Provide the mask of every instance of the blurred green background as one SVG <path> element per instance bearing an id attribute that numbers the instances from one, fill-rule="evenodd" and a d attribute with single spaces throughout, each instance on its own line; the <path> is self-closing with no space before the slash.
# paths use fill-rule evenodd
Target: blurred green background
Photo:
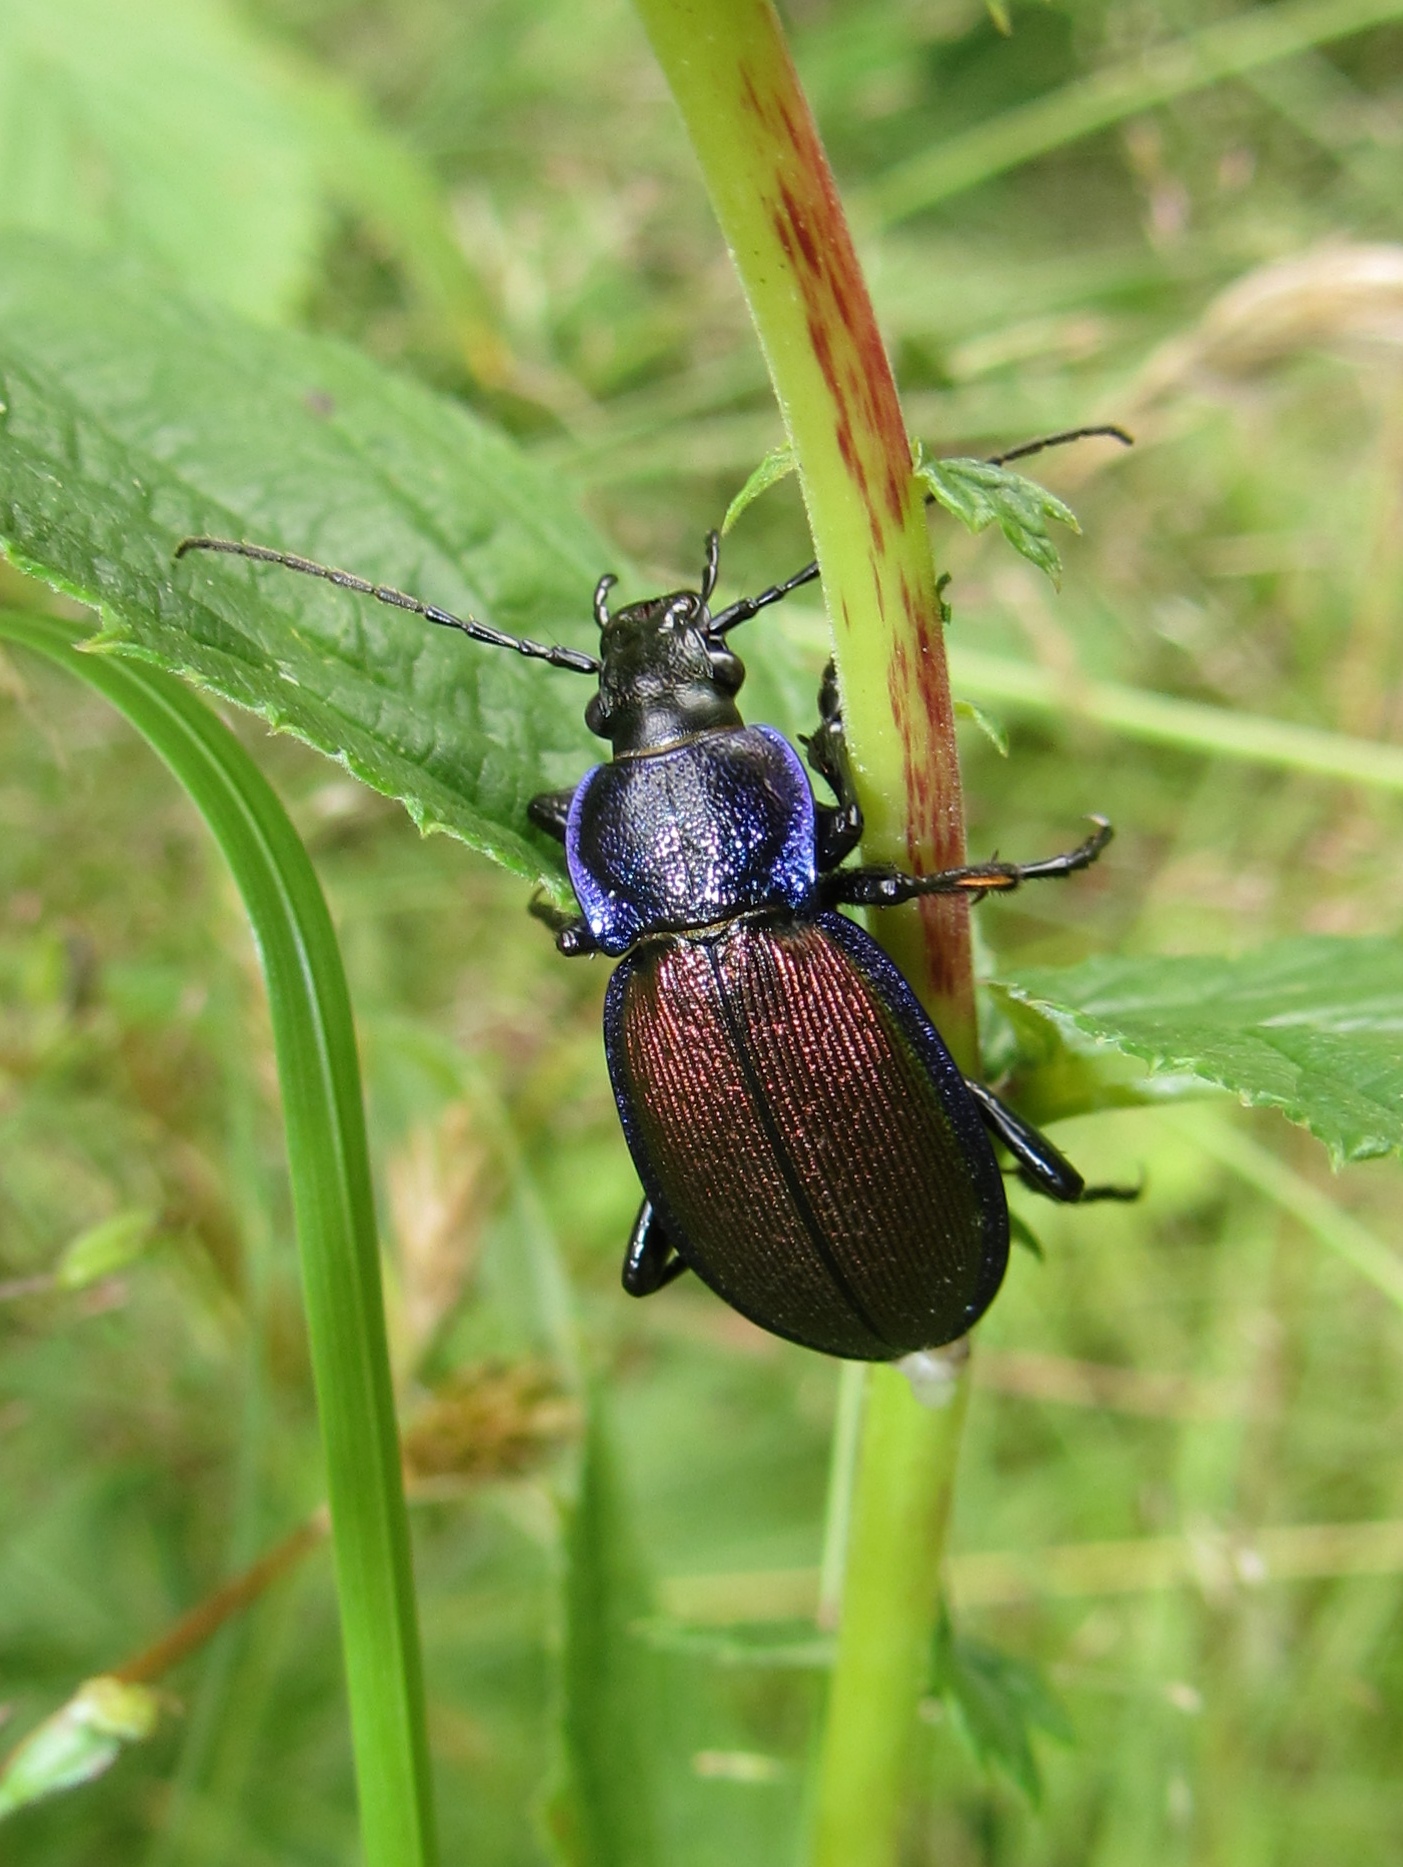
<path id="1" fill-rule="evenodd" d="M 981 910 L 981 939 L 1001 959 L 1061 962 L 1100 952 L 1241 951 L 1282 932 L 1394 933 L 1403 910 L 1397 795 L 1112 734 L 1076 712 L 1080 676 L 1377 740 L 1403 737 L 1403 19 L 1356 32 L 1362 8 L 1185 6 L 1014 4 L 1008 38 L 975 0 L 808 0 L 784 8 L 796 56 L 846 195 L 913 428 L 935 452 L 980 453 L 1076 422 L 1125 420 L 1140 444 L 1047 456 L 1039 471 L 1081 514 L 1059 597 L 1001 543 L 935 522 L 955 615 L 951 642 L 1030 667 L 1062 704 L 1005 712 L 1011 755 L 968 733 L 970 845 L 1025 856 L 1064 846 L 1088 809 L 1114 816 L 1119 839 L 1094 875 Z M 1140 1207 L 1031 1211 L 1046 1261 L 1020 1253 L 981 1337 L 953 1537 L 952 1602 L 961 1629 L 1041 1667 L 1069 1710 L 1075 1744 L 1041 1744 L 1042 1805 L 978 1763 L 935 1700 L 922 1727 L 911 1866 L 1403 1861 L 1403 1457 L 1397 1428 L 1403 1317 L 1328 1248 L 1312 1189 L 1393 1243 L 1403 1179 L 1392 1161 L 1331 1174 L 1317 1144 L 1273 1119 L 1203 1103 L 1087 1117 L 1055 1133 L 1094 1178 L 1148 1175 Z M 608 1398 L 639 1567 L 640 1644 L 664 1713 L 653 1728 L 668 1867 L 788 1859 L 821 1695 L 812 1618 L 837 1367 L 759 1334 L 688 1282 L 641 1306 L 619 1294 L 618 1263 L 638 1194 L 612 1108 L 597 1030 L 604 969 L 564 965 L 524 915 L 527 891 L 295 744 L 241 724 L 314 853 L 343 940 L 362 1038 L 409 1462 L 445 1860 L 509 1867 L 546 1858 L 560 1638 L 558 1498 L 578 1437 L 557 1354 L 570 1311 Z M 104 42 L 96 0 L 0 1 L 0 217 L 139 252 L 180 283 L 261 317 L 330 331 L 476 405 L 549 463 L 646 586 L 693 577 L 702 537 L 780 430 L 745 310 L 664 87 L 625 0 L 256 0 L 235 13 L 142 0 Z M 18 655 L 0 664 L 0 1281 L 26 1280 L 108 1214 L 157 1210 L 160 1241 L 147 1260 L 76 1295 L 6 1293 L 0 1339 L 0 1745 L 141 1646 L 317 1506 L 319 1469 L 262 991 L 236 896 L 192 810 L 113 712 L 56 673 Z M 14 1867 L 332 1863 L 356 1857 L 330 1566 L 322 1550 L 172 1678 L 162 1731 L 97 1784 L 23 1812 L 0 1835 Z M 1135 60 L 1162 40 L 1213 50 L 1300 20 L 1313 45 L 1160 101 Z M 792 484 L 747 512 L 727 550 L 727 589 L 764 586 L 811 555 Z M 1258 1532 L 1339 1525 L 1290 1544 L 1298 1579 L 1261 1581 Z M 363 175 L 324 125 L 358 116 L 391 142 Z M 1129 74 L 1093 133 L 1077 82 L 1109 67 Z M 822 664 L 821 619 L 804 609 L 766 621 Z M 1020 109 L 1050 97 L 1041 153 L 1016 160 Z M 457 249 L 404 233 L 409 202 L 435 227 L 437 187 Z M 917 159 L 985 126 L 941 180 Z M 390 150 L 413 180 L 385 207 Z M 7 601 L 54 600 L 5 570 Z M 763 631 L 745 644 L 763 695 Z M 316 163 L 298 133 L 323 111 Z M 202 170 L 186 145 L 225 137 Z"/>

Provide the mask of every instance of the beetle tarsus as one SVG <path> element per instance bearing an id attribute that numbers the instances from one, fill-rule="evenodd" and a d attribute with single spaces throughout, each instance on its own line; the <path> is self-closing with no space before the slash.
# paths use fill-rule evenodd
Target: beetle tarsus
<path id="1" fill-rule="evenodd" d="M 835 665 L 831 656 L 825 667 L 818 697 L 819 724 L 812 736 L 800 736 L 810 768 L 823 780 L 836 800 L 836 806 L 815 805 L 817 871 L 822 875 L 833 871 L 860 845 L 865 821 L 856 793 L 847 751 Z"/>
<path id="2" fill-rule="evenodd" d="M 1144 1184 L 1131 1188 L 1104 1185 L 1088 1186 L 1079 1171 L 1044 1134 L 1020 1117 L 989 1088 L 972 1080 L 966 1084 L 987 1128 L 1013 1157 L 1019 1177 L 1033 1190 L 1058 1203 L 1079 1204 L 1105 1200 L 1133 1201 L 1140 1197 Z"/>
<path id="3" fill-rule="evenodd" d="M 1066 877 L 1093 865 L 1113 836 L 1112 825 L 1103 816 L 1090 819 L 1097 825 L 1092 835 L 1074 849 L 1030 864 L 990 862 L 915 876 L 892 867 L 870 866 L 838 871 L 820 878 L 819 893 L 824 906 L 848 905 L 872 907 L 893 907 L 926 895 L 969 895 L 977 901 L 987 894 L 1010 892 L 1029 881 Z"/>
<path id="4" fill-rule="evenodd" d="M 555 933 L 557 950 L 563 955 L 569 957 L 588 955 L 598 951 L 598 946 L 584 919 L 557 907 L 538 892 L 529 904 L 529 913 Z"/>
<path id="5" fill-rule="evenodd" d="M 1088 1203 L 1106 1201 L 1133 1203 L 1141 1198 L 1145 1189 L 1144 1173 L 1134 1186 L 1121 1186 L 1109 1184 L 1101 1184 L 1084 1187 L 1078 1203 Z"/>
<path id="6" fill-rule="evenodd" d="M 626 1292 L 635 1297 L 643 1297 L 657 1292 L 690 1268 L 675 1251 L 649 1201 L 645 1198 L 639 1210 L 624 1259 L 621 1281 Z"/>

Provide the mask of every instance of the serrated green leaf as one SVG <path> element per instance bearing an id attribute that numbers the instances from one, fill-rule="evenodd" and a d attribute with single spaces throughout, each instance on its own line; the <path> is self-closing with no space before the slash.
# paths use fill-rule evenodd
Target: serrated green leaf
<path id="1" fill-rule="evenodd" d="M 93 1780 L 111 1766 L 123 1749 L 152 1735 L 159 1715 L 159 1697 L 151 1688 L 104 1675 L 87 1680 L 67 1703 L 29 1734 L 0 1768 L 0 1820 L 34 1802 Z"/>
<path id="2" fill-rule="evenodd" d="M 792 445 L 786 442 L 771 450 L 751 473 L 742 487 L 729 504 L 721 526 L 722 536 L 726 535 L 748 506 L 771 486 L 797 471 L 797 461 Z"/>
<path id="3" fill-rule="evenodd" d="M 937 1627 L 932 1645 L 931 1690 L 948 1705 L 980 1764 L 1002 1768 L 1035 1806 L 1041 1800 L 1041 1781 L 1032 1742 L 1033 1734 L 1039 1731 L 1065 1744 L 1076 1740 L 1066 1710 L 1037 1667 L 986 1643 L 957 1634 L 946 1611 Z"/>
<path id="4" fill-rule="evenodd" d="M 973 703 L 966 700 L 956 699 L 954 705 L 957 718 L 968 720 L 977 727 L 994 747 L 1001 757 L 1007 758 L 1010 750 L 1008 736 L 1002 724 Z"/>
<path id="5" fill-rule="evenodd" d="M 8 0 L 0 16 L 0 223 L 143 254 L 171 278 L 248 314 L 269 317 L 290 311 L 306 287 L 320 234 L 320 187 L 306 132 L 288 97 L 272 82 L 266 55 L 246 28 L 217 0 Z"/>
<path id="6" fill-rule="evenodd" d="M 1047 574 L 1056 587 L 1060 582 L 1061 561 L 1047 529 L 1052 519 L 1079 533 L 1080 527 L 1074 513 L 1060 499 L 1033 481 L 993 463 L 970 458 L 927 458 L 918 452 L 914 473 L 931 497 L 975 534 L 995 523 L 1015 549 Z"/>
<path id="7" fill-rule="evenodd" d="M 0 247 L 0 540 L 17 563 L 101 610 L 109 643 L 181 673 L 327 752 L 380 791 L 401 798 L 422 827 L 449 830 L 523 875 L 562 888 L 560 851 L 530 827 L 524 811 L 533 792 L 574 782 L 599 755 L 582 722 L 588 682 L 430 627 L 410 615 L 277 568 L 173 552 L 183 535 L 207 532 L 262 542 L 318 557 L 520 634 L 591 644 L 590 590 L 609 557 L 548 474 L 533 467 L 505 437 L 451 403 L 327 340 L 257 329 L 159 290 L 140 269 L 23 236 L 2 236 Z"/>
<path id="8" fill-rule="evenodd" d="M 1155 1105 L 1213 1095 L 1213 1086 L 1191 1073 L 1151 1072 L 1141 1059 L 1107 1046 L 1063 1019 L 1060 1023 L 1033 1005 L 995 987 L 980 986 L 981 1059 L 988 1079 L 1009 1084 L 1020 1112 L 1039 1125 L 1106 1109 Z"/>
<path id="9" fill-rule="evenodd" d="M 69 1290 L 82 1289 L 121 1270 L 141 1256 L 152 1242 L 157 1215 L 150 1211 L 126 1211 L 114 1215 L 76 1237 L 62 1253 L 55 1271 L 55 1282 L 59 1288 Z"/>
<path id="10" fill-rule="evenodd" d="M 652 1735 L 657 1715 L 647 1648 L 636 1630 L 649 1605 L 608 1430 L 597 1402 L 591 1408 L 578 1496 L 569 1518 L 566 1540 L 563 1736 L 565 1745 L 566 1787 L 564 1802 L 553 1811 L 555 1838 L 570 1867 L 657 1867 L 662 1859 L 654 1800 Z"/>
<path id="11" fill-rule="evenodd" d="M 1020 972 L 994 989 L 1032 1006 L 1056 1022 L 1147 1061 L 1156 1071 L 1184 1072 L 1231 1091 L 1245 1103 L 1279 1108 L 1322 1140 L 1336 1165 L 1403 1149 L 1403 945 L 1394 940 L 1312 936 L 1281 941 L 1237 959 L 1206 957 L 1097 959 L 1067 970 L 1036 969 Z"/>

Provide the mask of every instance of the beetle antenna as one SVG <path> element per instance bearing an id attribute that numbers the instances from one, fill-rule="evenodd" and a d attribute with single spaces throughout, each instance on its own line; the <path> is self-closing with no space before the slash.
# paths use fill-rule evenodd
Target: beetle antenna
<path id="1" fill-rule="evenodd" d="M 597 624 L 602 631 L 609 624 L 610 616 L 607 601 L 608 593 L 616 584 L 618 580 L 614 574 L 608 572 L 598 580 L 593 597 L 593 612 Z"/>
<path id="2" fill-rule="evenodd" d="M 1028 457 L 1046 450 L 1089 438 L 1112 438 L 1127 447 L 1134 446 L 1133 436 L 1117 425 L 1095 425 L 1062 431 L 1024 443 L 1010 450 L 986 459 L 986 464 L 1001 466 L 1015 460 Z"/>
<path id="3" fill-rule="evenodd" d="M 705 563 L 701 588 L 699 594 L 703 604 L 708 604 L 716 586 L 719 574 L 720 536 L 717 530 L 707 532 L 705 546 Z"/>
<path id="4" fill-rule="evenodd" d="M 183 538 L 174 554 L 176 560 L 195 550 L 230 554 L 277 565 L 330 582 L 335 586 L 370 596 L 384 604 L 417 614 L 431 623 L 458 630 L 476 641 L 513 650 L 528 657 L 541 659 L 557 667 L 588 674 L 598 674 L 601 664 L 597 658 L 560 646 L 546 645 L 507 634 L 473 619 L 461 617 L 423 602 L 390 586 L 377 585 L 355 575 L 294 554 L 234 540 L 203 536 Z"/>
<path id="5" fill-rule="evenodd" d="M 710 625 L 710 634 L 721 636 L 819 576 L 818 562 L 812 562 L 783 583 L 771 587 L 755 597 L 743 598 L 714 617 Z M 1031 441 L 998 455 L 986 458 L 985 464 L 1000 466 L 1051 448 L 1088 438 L 1113 438 L 1128 447 L 1134 445 L 1133 437 L 1122 428 L 1112 425 L 1097 425 L 1063 431 Z M 933 503 L 933 495 L 927 495 L 926 504 Z"/>
<path id="6" fill-rule="evenodd" d="M 714 636 L 723 635 L 733 628 L 750 619 L 761 610 L 781 601 L 796 589 L 818 578 L 819 570 L 817 562 L 812 562 L 783 583 L 771 587 L 755 596 L 741 599 L 713 617 L 709 625 L 709 633 Z"/>

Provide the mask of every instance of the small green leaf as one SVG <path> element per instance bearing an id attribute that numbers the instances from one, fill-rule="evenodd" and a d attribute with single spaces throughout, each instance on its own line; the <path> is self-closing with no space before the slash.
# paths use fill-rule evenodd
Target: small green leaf
<path id="1" fill-rule="evenodd" d="M 1403 1149 L 1403 945 L 1395 940 L 1312 936 L 1281 941 L 1237 959 L 1202 957 L 1096 959 L 1068 970 L 1030 969 L 994 988 L 1010 1000 L 1031 1005 L 1064 1029 L 1100 1040 L 1149 1063 L 1155 1071 L 1186 1073 L 1233 1092 L 1246 1104 L 1277 1107 L 1324 1142 L 1336 1165 Z"/>
<path id="2" fill-rule="evenodd" d="M 29 1734 L 0 1768 L 0 1820 L 31 1803 L 91 1781 L 109 1768 L 125 1748 L 149 1738 L 159 1718 L 159 1694 L 146 1686 L 103 1675 L 87 1680 L 67 1703 Z"/>
<path id="3" fill-rule="evenodd" d="M 985 0 L 987 13 L 997 32 L 1004 37 L 1013 37 L 1013 25 L 1007 5 L 1001 0 Z"/>
<path id="4" fill-rule="evenodd" d="M 728 507 L 721 527 L 722 535 L 727 534 L 747 507 L 767 489 L 797 471 L 797 461 L 792 445 L 786 442 L 771 450 L 755 468 Z"/>
<path id="5" fill-rule="evenodd" d="M 932 498 L 976 534 L 996 523 L 1009 543 L 1059 586 L 1062 563 L 1048 532 L 1048 520 L 1054 520 L 1079 533 L 1080 527 L 1075 515 L 1063 502 L 1035 482 L 992 463 L 970 458 L 926 458 L 918 447 L 914 473 Z"/>
<path id="6" fill-rule="evenodd" d="M 55 1283 L 60 1289 L 79 1290 L 114 1274 L 144 1254 L 154 1237 L 157 1215 L 152 1211 L 137 1210 L 118 1213 L 92 1227 L 73 1240 L 62 1253 L 55 1270 Z"/>
<path id="7" fill-rule="evenodd" d="M 1002 1768 L 1035 1806 L 1041 1799 L 1041 1781 L 1031 1739 L 1036 1731 L 1068 1745 L 1076 1741 L 1066 1710 L 1036 1667 L 988 1644 L 956 1634 L 946 1609 L 935 1631 L 932 1654 L 932 1689 L 949 1707 L 980 1764 Z"/>
<path id="8" fill-rule="evenodd" d="M 1003 758 L 1008 758 L 1010 749 L 1007 733 L 1002 724 L 973 703 L 966 700 L 956 699 L 954 705 L 957 718 L 965 719 L 976 725 Z"/>

